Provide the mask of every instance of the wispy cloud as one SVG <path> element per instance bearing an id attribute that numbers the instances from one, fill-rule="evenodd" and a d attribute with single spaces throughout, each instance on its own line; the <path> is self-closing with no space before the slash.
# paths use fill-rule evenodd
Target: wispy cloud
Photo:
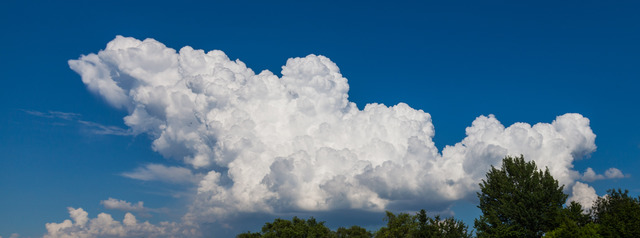
<path id="1" fill-rule="evenodd" d="M 146 181 L 158 181 L 168 183 L 179 184 L 192 183 L 196 183 L 203 177 L 197 174 L 193 174 L 189 169 L 182 167 L 170 166 L 166 166 L 159 164 L 148 164 L 143 167 L 136 168 L 134 171 L 122 173 L 121 175 L 128 178 Z"/>
<path id="2" fill-rule="evenodd" d="M 147 210 L 144 206 L 143 202 L 139 200 L 137 204 L 133 204 L 124 200 L 115 199 L 110 197 L 106 200 L 101 201 L 100 203 L 107 209 L 126 211 L 134 211 L 138 212 Z"/>
<path id="3" fill-rule="evenodd" d="M 81 116 L 80 114 L 74 113 L 65 112 L 53 111 L 44 112 L 29 110 L 23 110 L 24 112 L 35 116 L 47 118 L 53 118 L 67 120 L 75 120 Z"/>
<path id="4" fill-rule="evenodd" d="M 46 118 L 54 120 L 61 120 L 66 121 L 80 125 L 88 130 L 94 134 L 101 135 L 107 135 L 126 136 L 135 135 L 131 129 L 125 129 L 120 127 L 114 126 L 109 126 L 94 122 L 83 120 L 81 118 L 81 114 L 68 112 L 52 111 L 43 112 L 39 111 L 29 110 L 21 110 L 26 113 L 37 117 Z M 52 122 L 55 124 L 59 124 L 59 122 Z"/>
<path id="5" fill-rule="evenodd" d="M 96 134 L 103 135 L 111 135 L 126 136 L 133 135 L 133 133 L 130 129 L 126 129 L 115 126 L 107 126 L 94 122 L 87 121 L 81 120 L 77 120 L 77 122 L 91 129 L 92 132 Z"/>
<path id="6" fill-rule="evenodd" d="M 105 209 L 114 210 L 137 213 L 137 215 L 144 217 L 151 217 L 150 213 L 165 213 L 169 212 L 167 208 L 151 208 L 145 207 L 143 201 L 139 201 L 136 203 L 129 202 L 124 200 L 117 199 L 110 197 L 106 200 L 99 201 L 104 207 Z"/>
<path id="7" fill-rule="evenodd" d="M 7 238 L 18 238 L 21 236 L 17 233 L 13 233 Z M 2 236 L 0 236 L 0 238 L 2 238 Z"/>

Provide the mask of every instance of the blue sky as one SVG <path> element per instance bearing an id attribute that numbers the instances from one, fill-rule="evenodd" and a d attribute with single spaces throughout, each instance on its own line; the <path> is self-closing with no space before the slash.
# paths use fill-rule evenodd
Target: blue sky
<path id="1" fill-rule="evenodd" d="M 639 90 L 640 20 L 637 1 L 562 1 L 510 2 L 494 1 L 479 3 L 475 1 L 374 3 L 314 2 L 191 2 L 53 1 L 4 1 L 1 5 L 0 21 L 3 31 L 0 51 L 4 85 L 0 94 L 0 152 L 0 192 L 0 236 L 38 237 L 46 233 L 45 223 L 60 223 L 69 218 L 67 207 L 82 208 L 94 219 L 101 212 L 112 214 L 114 219 L 122 221 L 125 212 L 133 212 L 139 221 L 149 220 L 153 224 L 163 221 L 179 222 L 193 204 L 196 188 L 179 183 L 134 179 L 122 175 L 150 164 L 187 168 L 195 174 L 204 173 L 214 167 L 195 168 L 178 157 L 164 156 L 151 148 L 155 137 L 146 133 L 132 135 L 123 120 L 130 112 L 112 106 L 99 94 L 87 89 L 78 73 L 71 70 L 67 61 L 102 50 L 118 35 L 143 40 L 150 37 L 176 51 L 185 46 L 206 51 L 221 50 L 232 60 L 239 59 L 257 74 L 266 69 L 278 76 L 289 58 L 322 55 L 333 61 L 349 84 L 348 98 L 362 111 L 368 102 L 391 106 L 401 103 L 430 114 L 435 133 L 432 140 L 440 153 L 445 146 L 461 142 L 466 136 L 465 131 L 478 116 L 492 114 L 505 128 L 515 123 L 550 123 L 564 113 L 577 113 L 589 119 L 597 148 L 585 159 L 574 158 L 572 170 L 583 174 L 589 167 L 604 179 L 575 178 L 594 188 L 599 196 L 611 188 L 629 189 L 634 196 L 640 194 L 640 161 Z M 297 208 L 266 212 L 249 213 L 253 219 L 241 216 L 215 220 L 206 228 L 225 237 L 239 231 L 254 230 L 275 217 L 295 215 L 334 219 L 328 225 L 335 226 L 357 224 L 372 227 L 382 224 L 383 214 L 354 206 L 353 210 L 333 208 L 318 213 Z M 409 210 L 420 207 L 449 212 L 471 225 L 479 213 L 471 197 L 443 202 L 415 199 L 415 205 L 398 205 Z M 103 203 L 110 198 L 136 203 L 143 200 L 145 210 L 110 209 Z M 618 168 L 623 175 L 606 178 L 608 168 Z"/>

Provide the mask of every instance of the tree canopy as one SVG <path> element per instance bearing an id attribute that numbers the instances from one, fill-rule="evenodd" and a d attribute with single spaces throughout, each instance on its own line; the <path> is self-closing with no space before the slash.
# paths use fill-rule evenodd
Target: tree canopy
<path id="1" fill-rule="evenodd" d="M 428 217 L 425 210 L 422 210 L 414 215 L 406 213 L 395 214 L 391 212 L 387 211 L 384 219 L 388 224 L 374 233 L 358 226 L 352 226 L 349 228 L 340 227 L 336 231 L 332 231 L 324 225 L 324 222 L 318 222 L 313 218 L 306 220 L 295 217 L 290 221 L 278 218 L 271 223 L 267 222 L 259 233 L 248 232 L 237 235 L 238 238 L 280 237 L 317 237 L 340 238 L 399 238 L 403 237 L 420 238 L 432 237 L 445 238 L 467 238 L 471 237 L 471 233 L 462 221 L 458 221 L 452 218 L 441 219 L 440 216 Z"/>
<path id="2" fill-rule="evenodd" d="M 596 200 L 591 211 L 595 223 L 600 225 L 600 234 L 605 237 L 640 237 L 640 197 L 636 198 L 630 197 L 626 189 L 623 193 L 620 189 L 616 190 L 612 189 L 608 191 L 607 196 L 601 197 Z"/>
<path id="3" fill-rule="evenodd" d="M 325 226 L 324 221 L 320 222 L 316 221 L 316 219 L 312 217 L 307 220 L 296 217 L 293 217 L 292 220 L 288 220 L 277 218 L 272 223 L 268 222 L 262 227 L 261 232 L 248 232 L 239 234 L 235 237 L 242 238 L 321 238 L 347 237 L 356 238 L 368 238 L 372 237 L 372 233 L 365 229 L 357 226 L 353 226 L 349 228 L 340 227 L 336 233 Z"/>
<path id="4" fill-rule="evenodd" d="M 501 169 L 496 169 L 493 165 L 480 185 L 481 192 L 477 193 L 482 214 L 480 218 L 475 220 L 475 226 L 478 237 L 541 237 L 545 232 L 555 229 L 559 224 L 558 217 L 568 196 L 562 192 L 564 186 L 559 186 L 558 181 L 553 178 L 547 168 L 543 171 L 538 169 L 534 161 L 526 162 L 523 156 L 517 157 L 508 156 L 503 159 Z"/>
<path id="5" fill-rule="evenodd" d="M 588 238 L 598 238 L 602 237 L 599 233 L 600 229 L 599 225 L 592 222 L 591 216 L 587 214 L 579 203 L 572 201 L 567 207 L 563 209 L 560 215 L 557 219 L 559 220 L 559 227 L 546 233 L 544 237 L 555 238 L 571 238 L 575 237 Z"/>

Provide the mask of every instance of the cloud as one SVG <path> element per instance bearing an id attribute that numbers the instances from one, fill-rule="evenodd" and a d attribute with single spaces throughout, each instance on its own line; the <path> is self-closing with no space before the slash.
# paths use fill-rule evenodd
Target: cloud
<path id="1" fill-rule="evenodd" d="M 600 174 L 596 174 L 594 170 L 593 169 L 589 167 L 590 168 L 587 168 L 582 177 L 582 180 L 589 182 L 591 182 L 597 180 L 605 179 L 605 176 Z"/>
<path id="2" fill-rule="evenodd" d="M 144 217 L 151 217 L 150 212 L 155 212 L 153 213 L 161 212 L 165 213 L 168 210 L 165 208 L 150 208 L 144 207 L 144 203 L 141 201 L 136 202 L 138 203 L 133 204 L 124 200 L 115 199 L 110 197 L 106 200 L 99 201 L 104 207 L 106 209 L 113 210 L 117 210 L 130 212 L 134 212 L 138 215 Z"/>
<path id="3" fill-rule="evenodd" d="M 152 148 L 163 156 L 181 160 L 187 165 L 207 173 L 197 179 L 198 189 L 185 219 L 195 222 L 213 222 L 240 213 L 276 213 L 343 210 L 380 211 L 391 208 L 414 209 L 435 204 L 444 208 L 456 201 L 474 196 L 480 181 L 491 166 L 499 166 L 504 155 L 524 155 L 527 160 L 535 160 L 540 168 L 546 167 L 563 184 L 570 185 L 583 176 L 573 169 L 573 161 L 587 156 L 595 150 L 595 137 L 588 119 L 579 114 L 571 113 L 559 116 L 552 123 L 502 125 L 494 115 L 478 116 L 466 130 L 466 137 L 460 142 L 444 148 L 440 154 L 432 139 L 436 132 L 430 114 L 403 103 L 392 106 L 374 103 L 368 104 L 361 110 L 348 99 L 349 86 L 336 64 L 326 57 L 315 55 L 289 59 L 282 68 L 282 78 L 266 70 L 257 74 L 239 60 L 231 60 L 220 50 L 206 52 L 186 46 L 177 52 L 152 39 L 141 40 L 118 36 L 104 50 L 69 61 L 70 67 L 79 74 L 88 88 L 113 106 L 128 111 L 124 121 L 133 133 L 146 133 L 153 139 Z M 176 181 L 192 181 L 190 169 L 148 165 L 123 175 L 141 180 Z"/>
<path id="4" fill-rule="evenodd" d="M 74 113 L 65 112 L 53 111 L 44 112 L 29 110 L 22 110 L 28 114 L 40 117 L 48 118 L 52 118 L 68 120 L 75 120 L 80 117 L 80 114 Z"/>
<path id="5" fill-rule="evenodd" d="M 106 209 L 111 209 L 125 211 L 141 211 L 145 210 L 144 206 L 142 201 L 139 201 L 137 204 L 133 205 L 132 203 L 122 200 L 115 199 L 113 198 L 109 198 L 108 200 L 104 200 L 100 202 Z"/>
<path id="6" fill-rule="evenodd" d="M 90 131 L 95 134 L 102 135 L 112 135 L 125 136 L 134 135 L 132 131 L 115 126 L 107 126 L 94 122 L 82 120 L 80 119 L 81 115 L 76 113 L 53 111 L 44 112 L 29 110 L 22 110 L 28 114 L 40 117 L 52 119 L 59 119 L 76 123 L 82 125 Z"/>
<path id="7" fill-rule="evenodd" d="M 589 167 L 585 171 L 581 179 L 584 181 L 590 182 L 598 180 L 606 179 L 610 179 L 623 178 L 628 177 L 628 175 L 624 175 L 619 169 L 615 168 L 610 168 L 606 171 L 605 171 L 604 175 L 600 174 L 596 174 L 594 170 L 593 169 Z"/>
<path id="8" fill-rule="evenodd" d="M 21 236 L 17 233 L 12 233 L 9 238 L 18 238 Z M 2 238 L 2 236 L 0 236 L 0 238 Z"/>
<path id="9" fill-rule="evenodd" d="M 593 204 L 597 199 L 599 197 L 596 193 L 594 188 L 586 184 L 580 182 L 576 182 L 572 188 L 572 192 L 571 196 L 567 200 L 567 205 L 574 201 L 582 205 L 583 209 L 585 209 L 585 212 L 592 208 Z"/>
<path id="10" fill-rule="evenodd" d="M 146 181 L 159 181 L 169 183 L 180 184 L 193 183 L 193 184 L 197 183 L 202 176 L 193 174 L 191 170 L 183 167 L 171 166 L 167 166 L 159 164 L 148 164 L 143 167 L 136 168 L 134 171 L 122 173 L 122 176 L 134 179 Z"/>
<path id="11" fill-rule="evenodd" d="M 606 171 L 605 172 L 605 176 L 610 179 L 621 178 L 627 177 L 629 175 L 624 175 L 619 169 L 615 168 L 611 168 Z"/>
<path id="12" fill-rule="evenodd" d="M 126 213 L 122 222 L 113 219 L 111 214 L 101 213 L 95 218 L 89 218 L 88 213 L 81 208 L 76 209 L 69 207 L 68 210 L 72 220 L 65 220 L 61 223 L 46 223 L 47 234 L 44 235 L 45 238 L 68 237 L 75 237 L 79 238 L 86 237 L 191 237 L 200 235 L 195 228 L 182 224 L 171 222 L 162 222 L 157 225 L 150 224 L 149 222 L 139 222 L 134 215 L 130 213 Z"/>
<path id="13" fill-rule="evenodd" d="M 97 123 L 88 121 L 78 120 L 77 121 L 77 122 L 84 125 L 90 129 L 94 134 L 103 135 L 111 135 L 126 136 L 135 135 L 129 130 L 128 130 L 115 126 L 107 126 Z"/>

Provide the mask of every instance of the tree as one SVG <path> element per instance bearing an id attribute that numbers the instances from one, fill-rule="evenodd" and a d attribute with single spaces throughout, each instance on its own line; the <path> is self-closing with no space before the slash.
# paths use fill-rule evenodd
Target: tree
<path id="1" fill-rule="evenodd" d="M 342 227 L 338 228 L 336 232 L 336 237 L 339 238 L 369 238 L 373 237 L 372 233 L 361 227 L 357 226 L 351 226 L 350 228 L 346 228 Z"/>
<path id="2" fill-rule="evenodd" d="M 417 229 L 414 233 L 413 237 L 420 238 L 438 237 L 439 238 L 470 238 L 472 234 L 468 231 L 468 227 L 461 221 L 458 221 L 452 218 L 447 218 L 442 221 L 439 215 L 437 215 L 433 218 L 427 216 L 424 209 L 416 214 L 417 225 Z"/>
<path id="3" fill-rule="evenodd" d="M 585 238 L 599 238 L 604 237 L 599 234 L 600 226 L 594 223 L 589 223 L 584 226 L 580 227 L 575 223 L 562 223 L 559 227 L 545 234 L 545 237 L 550 238 L 572 238 L 576 237 Z"/>
<path id="4" fill-rule="evenodd" d="M 308 220 L 301 219 L 294 216 L 292 221 L 285 220 L 281 219 L 277 219 L 272 223 L 266 223 L 262 229 L 263 237 L 276 237 L 280 238 L 285 237 L 291 238 L 304 237 L 312 238 L 313 237 L 329 237 L 331 234 L 331 230 L 324 225 L 324 222 L 318 222 L 312 217 Z"/>
<path id="5" fill-rule="evenodd" d="M 263 236 L 259 233 L 253 233 L 249 231 L 248 232 L 239 234 L 235 237 L 238 238 L 259 238 Z"/>
<path id="6" fill-rule="evenodd" d="M 499 170 L 492 166 L 486 177 L 480 184 L 481 191 L 477 194 L 480 201 L 479 206 L 482 212 L 481 217 L 474 222 L 478 237 L 541 237 L 545 232 L 553 230 L 560 225 L 557 219 L 568 196 L 562 192 L 564 186 L 559 186 L 557 181 L 550 174 L 548 168 L 543 171 L 538 169 L 533 161 L 526 162 L 521 154 L 520 158 L 507 156 L 503 160 L 502 166 Z"/>
<path id="7" fill-rule="evenodd" d="M 560 226 L 552 231 L 546 233 L 544 237 L 555 238 L 571 238 L 575 237 L 588 238 L 598 238 L 603 237 L 599 235 L 600 226 L 592 222 L 590 215 L 586 213 L 580 204 L 576 202 L 571 202 L 571 204 L 562 210 L 561 214 L 558 218 L 560 223 Z"/>
<path id="8" fill-rule="evenodd" d="M 262 228 L 261 233 L 254 233 L 248 232 L 239 234 L 235 237 L 242 238 L 267 237 L 280 238 L 297 238 L 301 237 L 306 238 L 317 238 L 334 237 L 335 235 L 331 230 L 324 225 L 324 222 L 317 222 L 315 218 L 312 217 L 307 220 L 296 217 L 293 217 L 291 221 L 278 218 L 272 223 L 267 222 Z"/>
<path id="9" fill-rule="evenodd" d="M 591 216 L 587 213 L 583 209 L 582 205 L 574 201 L 572 201 L 567 207 L 563 209 L 561 215 L 560 219 L 564 220 L 562 221 L 567 221 L 567 220 L 571 221 L 575 223 L 579 226 L 584 226 L 592 222 Z"/>
<path id="10" fill-rule="evenodd" d="M 447 218 L 443 220 L 438 215 L 434 218 L 428 217 L 426 211 L 422 210 L 415 215 L 411 215 L 406 213 L 400 213 L 396 215 L 391 212 L 387 211 L 384 220 L 387 221 L 387 226 L 381 228 L 375 232 L 375 237 L 392 238 L 410 237 L 413 238 L 432 237 L 445 238 L 470 238 L 471 234 L 465 224 L 452 218 Z M 359 226 L 352 226 L 349 228 L 340 227 L 335 232 L 326 227 L 323 222 L 318 222 L 312 217 L 308 220 L 301 219 L 293 216 L 292 220 L 286 220 L 278 218 L 271 223 L 267 222 L 262 228 L 261 232 L 253 233 L 249 231 L 245 233 L 239 234 L 235 237 L 242 238 L 279 237 L 291 238 L 292 237 L 310 238 L 314 237 L 333 238 L 369 238 L 374 237 L 373 233 Z"/>
<path id="11" fill-rule="evenodd" d="M 453 218 L 447 218 L 442 220 L 438 214 L 433 218 L 427 216 L 425 210 L 423 209 L 413 216 L 406 213 L 401 213 L 396 215 L 391 212 L 387 211 L 385 220 L 387 221 L 387 226 L 381 228 L 376 232 L 375 237 L 390 238 L 410 237 L 411 238 L 428 238 L 432 237 L 445 238 L 467 238 L 471 237 L 471 233 L 468 231 L 468 227 L 461 221 L 458 221 Z"/>
<path id="12" fill-rule="evenodd" d="M 401 213 L 396 216 L 396 215 L 389 211 L 386 211 L 386 217 L 383 219 L 387 221 L 387 227 L 383 227 L 376 233 L 375 237 L 392 237 L 396 238 L 405 237 L 411 237 L 410 234 L 416 227 L 415 217 L 414 217 L 409 214 L 405 213 Z"/>
<path id="13" fill-rule="evenodd" d="M 620 189 L 616 190 L 608 190 L 608 195 L 597 199 L 592 209 L 592 215 L 596 224 L 600 225 L 600 234 L 604 237 L 640 237 L 640 197 L 636 198 L 630 197 L 626 189 L 623 193 Z"/>

